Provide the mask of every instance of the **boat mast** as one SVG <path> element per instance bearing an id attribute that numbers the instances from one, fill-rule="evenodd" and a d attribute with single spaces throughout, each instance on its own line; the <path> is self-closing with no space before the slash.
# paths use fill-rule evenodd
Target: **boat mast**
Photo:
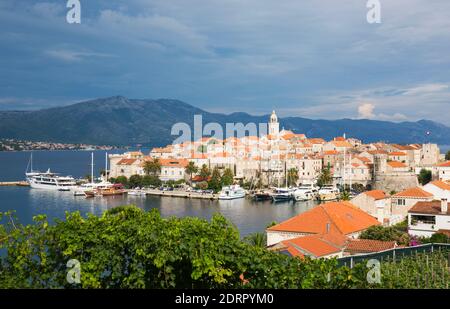
<path id="1" fill-rule="evenodd" d="M 105 156 L 105 181 L 108 181 L 108 154 L 106 151 Z"/>
<path id="2" fill-rule="evenodd" d="M 94 154 L 92 151 L 91 156 L 91 183 L 94 183 Z"/>
<path id="3" fill-rule="evenodd" d="M 31 168 L 30 172 L 33 172 L 33 152 L 31 152 L 30 163 L 30 168 Z"/>

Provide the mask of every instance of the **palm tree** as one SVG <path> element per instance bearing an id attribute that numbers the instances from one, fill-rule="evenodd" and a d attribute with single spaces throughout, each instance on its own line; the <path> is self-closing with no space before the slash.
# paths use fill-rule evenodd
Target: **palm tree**
<path id="1" fill-rule="evenodd" d="M 327 167 L 323 169 L 321 174 L 317 182 L 320 187 L 330 184 L 332 182 L 332 178 L 330 165 L 327 166 Z"/>
<path id="2" fill-rule="evenodd" d="M 146 175 L 151 175 L 156 176 L 161 170 L 161 164 L 158 158 L 156 158 L 154 159 L 149 161 L 145 161 L 143 167 L 144 171 Z"/>
<path id="3" fill-rule="evenodd" d="M 202 179 L 204 180 L 208 180 L 208 179 L 211 174 L 211 173 L 207 165 L 205 164 L 202 165 L 202 166 L 199 174 Z"/>
<path id="4" fill-rule="evenodd" d="M 292 168 L 288 170 L 288 175 L 287 173 L 288 180 L 288 184 L 289 186 L 294 185 L 296 184 L 299 178 L 298 174 L 298 170 L 296 168 Z"/>
<path id="5" fill-rule="evenodd" d="M 341 197 L 341 200 L 345 201 L 349 201 L 350 199 L 350 194 L 348 190 L 344 190 L 341 194 L 340 199 Z"/>
<path id="6" fill-rule="evenodd" d="M 192 186 L 192 176 L 193 174 L 198 172 L 198 168 L 193 161 L 190 161 L 186 167 L 185 169 L 186 173 L 190 175 L 190 183 Z"/>
<path id="7" fill-rule="evenodd" d="M 267 241 L 266 237 L 264 233 L 254 233 L 249 235 L 244 238 L 244 241 L 251 245 L 262 248 L 266 248 L 266 241 Z"/>

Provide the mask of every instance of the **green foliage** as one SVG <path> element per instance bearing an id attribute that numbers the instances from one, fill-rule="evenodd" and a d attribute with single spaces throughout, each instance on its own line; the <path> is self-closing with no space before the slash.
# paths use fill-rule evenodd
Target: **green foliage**
<path id="1" fill-rule="evenodd" d="M 265 233 L 254 233 L 244 237 L 243 241 L 253 246 L 264 248 L 266 247 L 267 240 L 266 235 Z"/>
<path id="2" fill-rule="evenodd" d="M 199 173 L 199 175 L 203 180 L 207 180 L 211 174 L 211 173 L 207 165 L 205 164 L 203 164 Z"/>
<path id="3" fill-rule="evenodd" d="M 196 187 L 197 187 L 202 190 L 204 190 L 208 189 L 208 182 L 204 181 L 197 183 Z"/>
<path id="4" fill-rule="evenodd" d="M 197 152 L 202 153 L 206 153 L 207 151 L 207 145 L 201 145 L 197 148 Z"/>
<path id="5" fill-rule="evenodd" d="M 366 230 L 361 233 L 359 238 L 363 239 L 367 239 L 387 241 L 396 241 L 400 245 L 409 245 L 411 239 L 407 233 L 393 226 L 388 227 L 378 226 L 372 226 Z"/>
<path id="6" fill-rule="evenodd" d="M 146 212 L 134 206 L 121 206 L 108 211 L 99 217 L 93 215 L 81 216 L 79 212 L 67 213 L 65 221 L 59 220 L 50 225 L 44 215 L 33 217 L 34 224 L 24 226 L 16 222 L 11 212 L 0 213 L 0 252 L 6 254 L 0 254 L 0 288 L 201 288 L 412 288 L 447 288 L 450 281 L 447 257 L 450 252 L 444 250 L 426 254 L 419 254 L 394 261 L 383 259 L 381 267 L 381 284 L 368 284 L 366 278 L 368 270 L 364 263 L 359 263 L 352 269 L 338 266 L 336 259 L 323 259 L 295 258 L 263 249 L 264 234 L 252 235 L 241 241 L 237 229 L 221 215 L 215 214 L 209 222 L 199 218 L 162 218 L 156 209 Z M 68 270 L 66 266 L 69 259 L 77 259 L 81 266 L 81 283 L 71 284 L 66 281 Z"/>
<path id="7" fill-rule="evenodd" d="M 218 168 L 216 166 L 213 170 L 210 181 L 208 181 L 208 188 L 212 190 L 216 193 L 220 191 L 222 187 L 222 184 L 220 172 Z"/>
<path id="8" fill-rule="evenodd" d="M 114 183 L 119 184 L 123 184 L 124 186 L 128 186 L 128 180 L 126 176 L 119 176 L 114 179 Z M 109 180 L 112 181 L 112 179 Z"/>
<path id="9" fill-rule="evenodd" d="M 299 178 L 298 171 L 296 168 L 292 168 L 288 170 L 287 173 L 288 186 L 294 186 L 296 185 Z"/>
<path id="10" fill-rule="evenodd" d="M 440 233 L 436 233 L 431 236 L 432 237 L 426 238 L 421 238 L 420 241 L 422 243 L 450 243 L 450 239 L 446 234 Z"/>
<path id="11" fill-rule="evenodd" d="M 329 165 L 327 167 L 323 168 L 321 173 L 317 181 L 317 185 L 321 187 L 325 185 L 327 185 L 331 184 L 332 180 L 331 169 Z"/>
<path id="12" fill-rule="evenodd" d="M 192 185 L 192 180 L 193 174 L 198 172 L 198 168 L 193 161 L 190 161 L 187 166 L 186 165 L 185 171 L 189 176 L 190 174 L 190 182 Z"/>
<path id="13" fill-rule="evenodd" d="M 357 281 L 355 288 L 369 288 L 376 289 L 380 288 L 387 289 L 448 289 L 450 281 L 450 273 L 448 270 L 448 260 L 449 250 L 437 250 L 432 253 L 417 253 L 407 257 L 396 257 L 395 261 L 391 258 L 384 258 L 380 266 L 381 276 L 381 282 L 378 284 L 370 284 L 365 280 Z M 359 263 L 352 270 L 354 276 L 361 278 L 367 274 L 368 269 L 364 263 Z"/>
<path id="14" fill-rule="evenodd" d="M 350 192 L 347 190 L 345 190 L 341 192 L 340 199 L 344 201 L 349 201 L 350 199 Z"/>
<path id="15" fill-rule="evenodd" d="M 142 185 L 143 187 L 147 187 L 152 186 L 157 187 L 161 186 L 162 182 L 159 178 L 160 177 L 150 175 L 146 175 L 142 177 Z"/>
<path id="16" fill-rule="evenodd" d="M 150 175 L 155 176 L 161 172 L 161 164 L 158 158 L 154 158 L 153 160 L 147 161 L 144 162 L 143 167 L 144 172 L 146 175 Z"/>
<path id="17" fill-rule="evenodd" d="M 258 246 L 250 245 L 240 239 L 237 229 L 219 214 L 213 216 L 210 222 L 197 218 L 162 218 L 157 210 L 146 212 L 133 206 L 125 206 L 108 211 L 99 217 L 92 215 L 83 218 L 78 212 L 67 213 L 65 221 L 58 221 L 50 225 L 45 216 L 36 216 L 34 224 L 23 226 L 11 220 L 8 214 L 0 214 L 0 250 L 6 250 L 8 254 L 0 256 L 0 288 L 205 288 L 349 288 L 356 282 L 347 267 L 338 267 L 336 260 L 302 260 L 271 252 Z M 66 280 L 67 271 L 66 264 L 71 259 L 77 259 L 81 265 L 81 284 L 69 284 Z M 245 283 L 240 279 L 241 274 L 249 282 Z M 331 280 L 326 280 L 329 273 Z"/>
<path id="18" fill-rule="evenodd" d="M 227 186 L 232 185 L 234 180 L 234 176 L 233 172 L 230 168 L 226 168 L 224 171 L 224 172 L 221 179 L 222 186 Z"/>
<path id="19" fill-rule="evenodd" d="M 142 187 L 143 180 L 142 176 L 138 175 L 131 175 L 128 181 L 128 185 L 130 188 L 141 187 Z"/>
<path id="20" fill-rule="evenodd" d="M 450 160 L 450 150 L 446 152 L 448 153 L 445 154 L 445 160 Z"/>
<path id="21" fill-rule="evenodd" d="M 425 185 L 430 182 L 432 178 L 432 174 L 430 170 L 422 169 L 421 169 L 419 174 L 418 176 L 418 180 L 420 184 Z"/>

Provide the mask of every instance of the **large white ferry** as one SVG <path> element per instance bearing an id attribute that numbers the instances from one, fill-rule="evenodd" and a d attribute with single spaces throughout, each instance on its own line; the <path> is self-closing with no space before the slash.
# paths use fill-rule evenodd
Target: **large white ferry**
<path id="1" fill-rule="evenodd" d="M 76 186 L 76 182 L 74 178 L 70 176 L 60 176 L 56 173 L 51 172 L 49 168 L 46 172 L 33 171 L 32 162 L 32 153 L 31 155 L 29 165 L 26 172 L 25 174 L 27 182 L 29 183 L 31 188 L 38 189 L 42 189 L 64 191 L 69 191 Z M 30 172 L 28 169 L 30 166 Z"/>
<path id="2" fill-rule="evenodd" d="M 233 186 L 229 186 L 223 187 L 221 193 L 220 191 L 219 199 L 222 200 L 229 200 L 241 198 L 244 198 L 246 194 L 244 189 L 243 189 L 238 185 L 231 185 Z"/>

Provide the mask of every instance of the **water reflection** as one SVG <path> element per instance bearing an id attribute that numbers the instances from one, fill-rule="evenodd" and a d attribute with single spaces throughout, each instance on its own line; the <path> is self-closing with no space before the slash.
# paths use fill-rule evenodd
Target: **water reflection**
<path id="1" fill-rule="evenodd" d="M 67 211 L 71 212 L 78 211 L 84 215 L 88 213 L 100 215 L 105 211 L 118 206 L 132 204 L 147 211 L 154 208 L 158 209 L 163 217 L 175 216 L 180 217 L 193 216 L 208 219 L 215 213 L 221 213 L 235 225 L 240 231 L 241 235 L 246 235 L 255 232 L 263 232 L 268 224 L 273 221 L 280 222 L 314 207 L 315 203 L 311 201 L 298 203 L 291 202 L 275 203 L 268 201 L 256 202 L 250 199 L 242 199 L 218 201 L 195 199 L 148 196 L 116 196 L 104 198 L 97 198 L 74 197 L 70 192 L 49 191 L 15 187 L 0 188 L 0 212 L 12 209 L 16 210 L 16 214 L 22 223 L 31 223 L 33 215 L 46 214 L 51 221 L 56 218 L 64 219 Z"/>

